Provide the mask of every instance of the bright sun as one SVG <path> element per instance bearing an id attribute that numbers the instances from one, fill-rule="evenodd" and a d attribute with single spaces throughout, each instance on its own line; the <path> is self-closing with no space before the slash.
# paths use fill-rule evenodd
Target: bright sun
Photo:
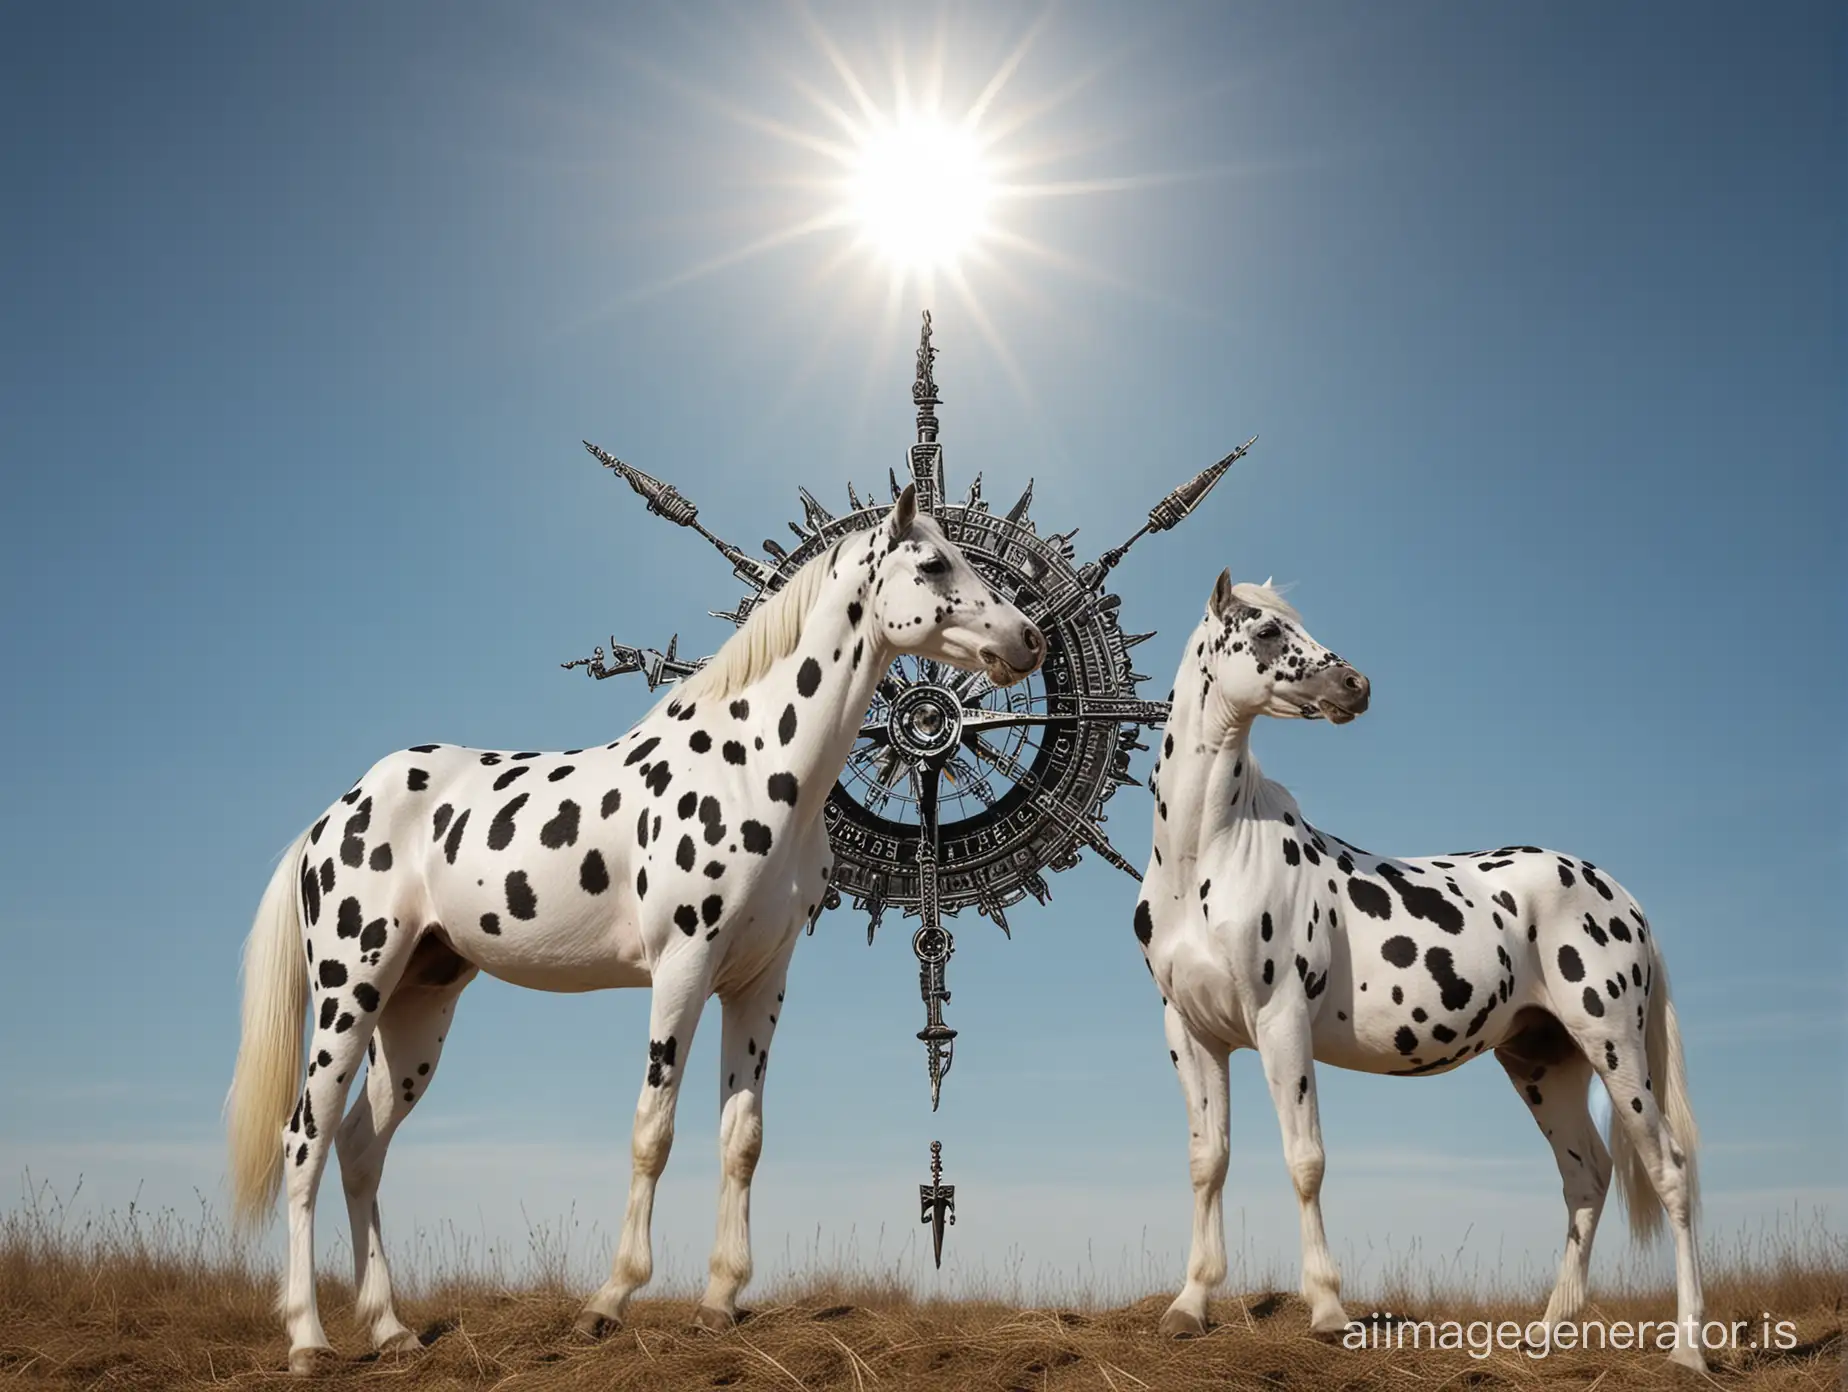
<path id="1" fill-rule="evenodd" d="M 1024 395 L 1027 389 L 989 312 L 998 299 L 1045 307 L 1009 264 L 1029 260 L 1062 273 L 1128 289 L 1029 235 L 1019 223 L 1048 224 L 1045 215 L 1022 219 L 1025 203 L 1118 195 L 1196 175 L 1135 173 L 1103 177 L 1048 177 L 1054 168 L 1118 139 L 1068 130 L 1056 138 L 1045 129 L 1090 83 L 1097 72 L 1080 72 L 1057 90 L 1009 99 L 1008 91 L 1054 11 L 1049 8 L 1026 27 L 978 87 L 952 58 L 947 35 L 909 55 L 895 47 L 890 54 L 890 80 L 875 91 L 833 38 L 811 16 L 807 34 L 838 80 L 838 90 L 812 80 L 801 66 L 788 73 L 795 95 L 821 119 L 813 124 L 738 106 L 728 94 L 695 90 L 693 94 L 744 127 L 806 157 L 802 165 L 785 164 L 774 151 L 766 163 L 765 187 L 799 196 L 777 200 L 772 226 L 633 293 L 632 299 L 658 294 L 816 236 L 837 243 L 809 281 L 813 289 L 855 261 L 873 273 L 860 283 L 874 294 L 884 281 L 886 332 L 897 332 L 908 299 L 930 308 L 942 292 L 951 295 Z M 836 307 L 812 353 L 864 302 L 856 295 L 829 295 Z"/>
<path id="2" fill-rule="evenodd" d="M 898 270 L 916 272 L 953 267 L 961 255 L 975 246 L 987 230 L 987 211 L 994 187 L 978 141 L 971 132 L 931 120 L 915 118 L 869 130 L 860 141 L 851 174 L 850 205 L 864 235 Z"/>

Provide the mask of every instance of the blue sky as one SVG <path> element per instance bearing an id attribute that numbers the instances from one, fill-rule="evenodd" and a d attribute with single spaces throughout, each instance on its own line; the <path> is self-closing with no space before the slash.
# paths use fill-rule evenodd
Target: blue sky
<path id="1" fill-rule="evenodd" d="M 558 670 L 605 636 L 710 651 L 737 586 L 701 542 L 658 523 L 580 450 L 586 436 L 685 489 L 714 530 L 748 545 L 783 531 L 800 483 L 834 506 L 902 464 L 917 310 L 934 308 L 951 483 L 1008 499 L 1034 477 L 1041 530 L 1078 528 L 1081 557 L 1122 539 L 1160 493 L 1255 432 L 1260 445 L 1183 528 L 1139 546 L 1117 573 L 1128 627 L 1161 630 L 1137 655 L 1159 697 L 1217 572 L 1287 581 L 1312 630 L 1371 676 L 1373 711 L 1350 728 L 1268 725 L 1256 749 L 1319 824 L 1372 849 L 1411 855 L 1515 840 L 1572 850 L 1610 868 L 1650 910 L 1676 982 L 1705 1154 L 1710 1239 L 1844 1207 L 1843 689 L 1844 21 L 1839 7 L 1113 6 L 1052 9 L 991 111 L 1024 182 L 1110 188 L 1007 203 L 996 217 L 1040 252 L 1004 248 L 957 293 L 900 296 L 834 232 L 731 256 L 817 209 L 815 154 L 771 130 L 825 131 L 804 89 L 848 100 L 814 33 L 825 31 L 879 104 L 943 53 L 945 107 L 961 111 L 1043 16 L 1025 9 L 695 7 L 13 6 L 0 21 L 0 628 L 11 767 L 0 809 L 0 1176 L 30 1173 L 105 1204 L 219 1193 L 218 1109 L 235 1051 L 237 952 L 276 853 L 379 754 L 422 740 L 558 749 L 615 737 L 647 706 L 645 688 Z M 1090 857 L 1001 935 L 972 916 L 960 922 L 951 1014 L 964 1036 L 941 1114 L 929 1115 L 908 936 L 837 912 L 797 953 L 754 1202 L 759 1263 L 905 1251 L 933 1137 L 962 1200 L 946 1280 L 1178 1285 L 1189 1217 L 1184 1127 L 1152 991 L 1130 934 L 1131 881 Z M 581 1269 L 600 1266 L 622 1205 L 645 995 L 547 996 L 483 981 L 468 992 L 437 1084 L 397 1144 L 383 1193 L 389 1239 L 455 1228 L 518 1253 L 530 1221 L 579 1223 Z M 1535 1279 L 1554 1265 L 1562 1218 L 1551 1156 L 1500 1071 L 1487 1063 L 1435 1081 L 1323 1074 L 1330 1240 L 1359 1290 L 1398 1257 Z M 1235 1060 L 1229 1226 L 1234 1252 L 1294 1283 L 1296 1213 L 1254 1056 Z M 697 1041 L 656 1230 L 669 1274 L 702 1271 L 716 1184 L 712 1031 Z M 1132 788 L 1111 803 L 1110 833 L 1133 861 L 1147 857 L 1149 798 Z M 1626 1256 L 1610 1223 L 1601 1266 Z"/>

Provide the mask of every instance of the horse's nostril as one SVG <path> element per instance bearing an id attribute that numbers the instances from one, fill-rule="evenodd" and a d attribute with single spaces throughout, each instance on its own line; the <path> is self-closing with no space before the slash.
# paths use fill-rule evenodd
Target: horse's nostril
<path id="1" fill-rule="evenodd" d="M 1345 679 L 1345 684 L 1348 689 L 1353 690 L 1358 690 L 1362 684 L 1357 674 L 1351 673 Z"/>
<path id="2" fill-rule="evenodd" d="M 1042 634 L 1034 625 L 1029 624 L 1024 627 L 1023 634 L 1023 640 L 1029 652 L 1037 654 L 1043 649 L 1044 641 Z"/>

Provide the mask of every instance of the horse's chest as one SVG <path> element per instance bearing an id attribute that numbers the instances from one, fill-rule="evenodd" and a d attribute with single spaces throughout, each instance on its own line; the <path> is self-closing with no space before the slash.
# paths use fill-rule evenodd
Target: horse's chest
<path id="1" fill-rule="evenodd" d="M 1164 996 L 1194 1026 L 1229 1042 L 1244 1042 L 1258 1011 L 1279 992 L 1300 990 L 1312 1003 L 1324 995 L 1330 978 L 1331 937 L 1322 913 L 1309 897 L 1292 894 L 1289 887 L 1223 864 L 1203 871 L 1161 895 L 1149 952 L 1150 967 Z"/>
<path id="2" fill-rule="evenodd" d="M 818 823 L 800 834 L 792 833 L 783 851 L 770 857 L 746 885 L 734 909 L 715 938 L 715 988 L 722 991 L 755 979 L 762 971 L 787 954 L 804 924 L 813 918 L 825 894 L 830 861 L 825 829 Z"/>

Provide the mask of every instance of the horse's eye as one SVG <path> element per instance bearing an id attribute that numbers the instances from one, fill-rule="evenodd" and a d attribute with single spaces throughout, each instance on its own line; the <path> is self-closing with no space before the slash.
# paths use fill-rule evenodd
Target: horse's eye
<path id="1" fill-rule="evenodd" d="M 1267 624 L 1259 630 L 1256 636 L 1263 639 L 1273 639 L 1279 637 L 1281 633 L 1280 626 L 1274 622 Z"/>
<path id="2" fill-rule="evenodd" d="M 946 559 L 940 555 L 934 555 L 919 564 L 918 569 L 920 573 L 933 576 L 945 574 L 949 569 L 949 565 Z"/>

